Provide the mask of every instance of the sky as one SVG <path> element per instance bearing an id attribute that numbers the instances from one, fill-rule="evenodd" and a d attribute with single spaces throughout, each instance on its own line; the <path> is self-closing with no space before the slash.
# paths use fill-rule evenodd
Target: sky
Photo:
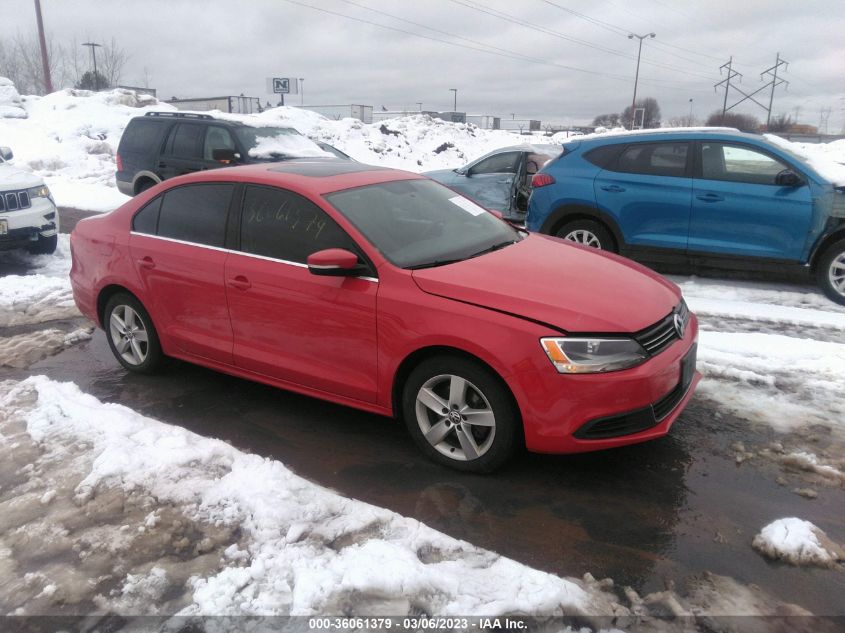
<path id="1" fill-rule="evenodd" d="M 122 77 L 123 84 L 143 85 L 145 74 L 161 99 L 243 94 L 276 101 L 266 90 L 267 77 L 304 78 L 304 94 L 287 96 L 289 105 L 363 104 L 390 110 L 411 109 L 452 110 L 456 91 L 458 111 L 563 124 L 588 124 L 598 114 L 621 111 L 632 102 L 639 41 L 627 35 L 656 33 L 643 41 L 637 95 L 657 99 L 665 121 L 673 117 L 704 117 L 723 106 L 724 91 L 713 86 L 726 77 L 718 68 L 732 56 L 735 69 L 743 75 L 738 87 L 748 94 L 764 85 L 759 73 L 774 65 L 777 53 L 790 64 L 778 74 L 790 82 L 775 89 L 773 114 L 790 114 L 806 124 L 820 125 L 826 110 L 829 133 L 845 133 L 845 12 L 842 0 L 684 0 L 523 0 L 519 2 L 496 0 L 227 0 L 41 0 L 46 31 L 58 43 L 115 40 L 130 56 Z M 35 34 L 35 13 L 32 0 L 0 0 L 4 33 Z M 748 101 L 733 109 L 765 120 L 766 110 Z M 770 97 L 768 88 L 755 96 L 764 106 Z M 728 106 L 743 97 L 731 89 Z"/>

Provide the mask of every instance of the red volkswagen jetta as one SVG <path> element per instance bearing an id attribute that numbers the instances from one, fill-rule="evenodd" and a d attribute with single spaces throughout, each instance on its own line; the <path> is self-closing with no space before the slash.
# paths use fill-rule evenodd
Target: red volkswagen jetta
<path id="1" fill-rule="evenodd" d="M 570 453 L 615 447 L 664 436 L 689 399 L 699 378 L 695 368 L 697 323 L 674 284 L 629 260 L 546 236 L 523 233 L 441 184 L 412 173 L 331 160 L 311 160 L 217 170 L 175 178 L 140 195 L 113 212 L 79 222 L 72 235 L 74 297 L 81 311 L 102 326 L 115 357 L 128 370 L 147 373 L 157 370 L 166 357 L 175 357 L 238 376 L 403 420 L 415 441 L 430 458 L 462 470 L 489 471 L 503 463 L 520 444 L 535 452 Z"/>

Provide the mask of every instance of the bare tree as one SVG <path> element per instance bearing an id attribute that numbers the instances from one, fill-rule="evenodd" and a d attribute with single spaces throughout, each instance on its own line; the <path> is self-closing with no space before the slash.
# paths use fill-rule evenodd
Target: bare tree
<path id="1" fill-rule="evenodd" d="M 21 94 L 32 94 L 41 95 L 45 94 L 44 76 L 39 43 L 35 36 L 27 37 L 18 32 L 12 39 L 0 43 L 0 75 L 5 76 L 12 80 Z M 50 72 L 55 86 L 65 86 L 71 84 L 67 71 L 66 57 L 67 53 L 65 48 L 55 43 L 52 37 L 46 37 L 46 43 Z"/>
<path id="2" fill-rule="evenodd" d="M 700 124 L 697 118 L 686 115 L 684 116 L 680 116 L 672 117 L 666 122 L 668 127 L 693 127 Z"/>
<path id="3" fill-rule="evenodd" d="M 648 97 L 638 100 L 635 108 L 644 110 L 642 124 L 642 128 L 659 128 L 661 124 L 661 113 L 660 108 L 655 98 Z M 631 106 L 627 106 L 621 114 L 621 121 L 626 127 L 630 128 L 633 117 L 633 112 Z"/>
<path id="4" fill-rule="evenodd" d="M 123 48 L 119 47 L 115 38 L 112 38 L 110 43 L 102 46 L 101 53 L 101 60 L 98 66 L 98 71 L 106 78 L 108 86 L 113 87 L 119 84 L 125 64 L 127 63 L 129 56 Z"/>
<path id="5" fill-rule="evenodd" d="M 757 132 L 760 127 L 760 122 L 756 117 L 746 114 L 728 112 L 723 115 L 720 111 L 716 111 L 709 116 L 706 122 L 706 126 L 720 126 L 735 127 L 741 131 L 750 132 Z"/>

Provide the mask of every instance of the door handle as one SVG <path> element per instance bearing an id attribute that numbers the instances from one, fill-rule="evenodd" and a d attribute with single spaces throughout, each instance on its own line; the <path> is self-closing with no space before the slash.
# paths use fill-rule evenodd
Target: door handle
<path id="1" fill-rule="evenodd" d="M 696 198 L 702 201 L 707 202 L 712 202 L 723 201 L 724 197 L 720 195 L 713 193 L 709 193 L 705 194 L 697 195 Z"/>
<path id="2" fill-rule="evenodd" d="M 146 256 L 138 260 L 138 265 L 142 268 L 148 269 L 152 269 L 155 267 L 155 263 L 151 257 Z"/>
<path id="3" fill-rule="evenodd" d="M 626 189 L 617 185 L 604 185 L 606 186 L 601 186 L 601 189 L 605 191 L 612 192 L 624 192 L 625 190 Z"/>
<path id="4" fill-rule="evenodd" d="M 227 282 L 232 287 L 236 289 L 244 291 L 251 288 L 251 283 L 246 277 L 242 275 L 238 275 Z"/>

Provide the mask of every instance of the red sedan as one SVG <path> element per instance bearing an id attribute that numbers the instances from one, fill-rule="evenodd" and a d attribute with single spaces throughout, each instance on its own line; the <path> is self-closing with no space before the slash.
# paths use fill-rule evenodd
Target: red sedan
<path id="1" fill-rule="evenodd" d="M 549 453 L 583 452 L 635 443 L 663 436 L 689 400 L 700 376 L 694 368 L 698 325 L 674 284 L 627 259 L 519 230 L 446 187 L 417 174 L 331 160 L 312 160 L 215 170 L 172 179 L 141 194 L 112 213 L 80 221 L 72 235 L 72 285 L 77 306 L 104 329 L 115 357 L 127 370 L 148 373 L 159 369 L 166 357 L 173 357 L 253 380 L 403 420 L 415 441 L 430 458 L 462 470 L 489 471 L 503 463 L 518 447 Z"/>

